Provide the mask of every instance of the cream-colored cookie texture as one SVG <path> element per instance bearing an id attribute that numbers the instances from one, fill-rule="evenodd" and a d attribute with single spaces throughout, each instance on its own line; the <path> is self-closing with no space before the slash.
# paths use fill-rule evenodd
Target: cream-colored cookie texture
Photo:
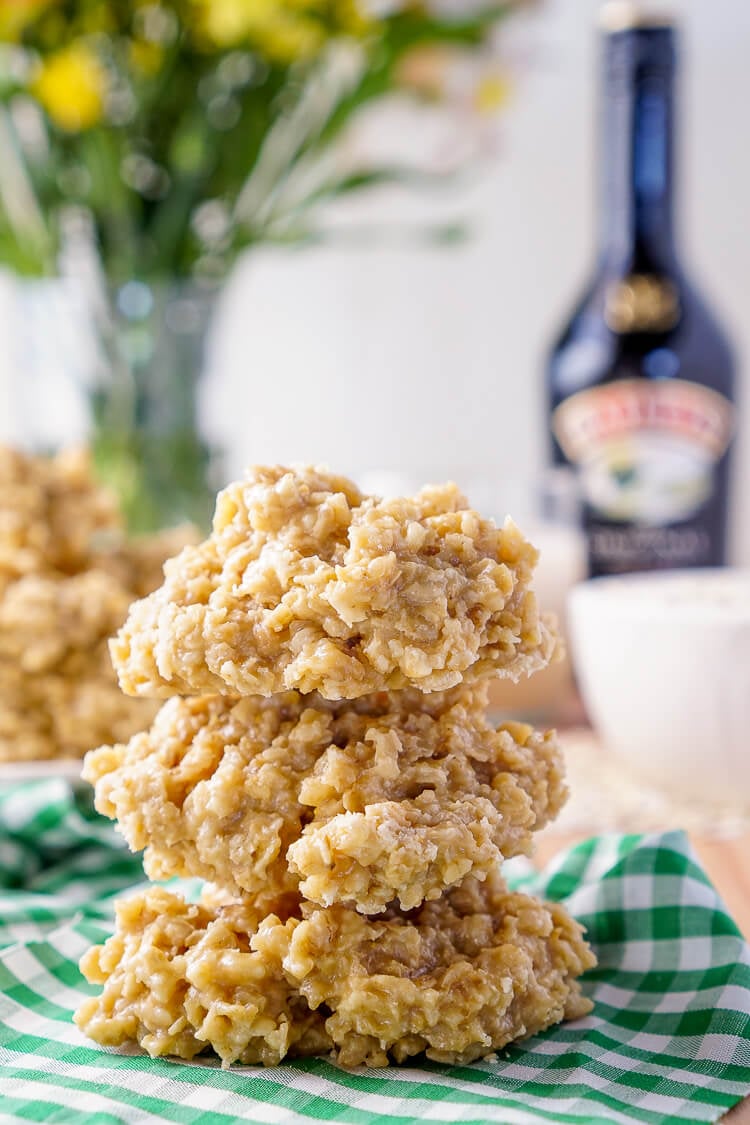
<path id="1" fill-rule="evenodd" d="M 325 908 L 302 904 L 296 912 L 260 916 L 251 904 L 189 905 L 169 890 L 153 888 L 119 905 L 116 934 L 84 957 L 81 967 L 88 980 L 104 985 L 101 995 L 86 1000 L 75 1016 L 77 1024 L 94 1040 L 111 1046 L 136 1042 L 152 1055 L 171 1054 L 189 1059 L 211 1047 L 226 1066 L 235 1061 L 273 1065 L 287 1056 L 328 1052 L 342 1065 L 383 1067 L 421 1053 L 443 1063 L 466 1063 L 567 1018 L 577 1018 L 590 1010 L 576 977 L 595 962 L 578 926 L 561 906 L 510 893 L 496 873 L 483 883 L 471 879 L 408 916 L 391 909 L 383 919 L 369 919 L 342 905 Z"/>
<path id="2" fill-rule="evenodd" d="M 305 898 L 324 904 L 353 902 L 362 913 L 378 913 L 396 898 L 406 910 L 437 896 L 470 873 L 483 876 L 508 857 L 530 850 L 532 834 L 557 814 L 566 796 L 560 752 L 552 732 L 542 734 L 521 723 L 508 723 L 496 730 L 485 718 L 485 685 L 425 695 L 415 690 L 378 694 L 343 704 L 290 692 L 267 699 L 251 696 L 240 700 L 219 696 L 168 700 L 149 732 L 135 735 L 128 745 L 105 746 L 87 755 L 82 775 L 95 786 L 96 808 L 116 821 L 132 849 L 145 849 L 145 871 L 152 878 L 197 874 L 239 895 L 300 890 Z"/>
<path id="3" fill-rule="evenodd" d="M 123 690 L 134 695 L 214 694 L 269 695 L 291 689 L 335 700 L 409 687 L 432 693 L 494 674 L 516 679 L 547 664 L 555 647 L 553 629 L 540 616 L 530 584 L 537 553 L 510 520 L 501 528 L 474 512 L 454 484 L 426 488 L 413 497 L 387 500 L 361 494 L 353 483 L 320 468 L 257 468 L 219 495 L 211 537 L 198 547 L 188 547 L 165 567 L 166 580 L 159 590 L 133 607 L 111 650 Z"/>
<path id="4" fill-rule="evenodd" d="M 118 687 L 109 658 L 107 641 L 126 615 L 132 596 L 114 578 L 102 571 L 92 570 L 71 576 L 32 573 L 8 584 L 0 598 L 0 761 L 79 757 L 103 740 L 128 738 L 152 720 L 157 709 L 152 701 L 125 697 Z"/>
<path id="5" fill-rule="evenodd" d="M 182 528 L 132 541 L 125 538 L 113 497 L 95 481 L 86 455 L 70 451 L 53 458 L 35 457 L 0 446 L 0 762 L 80 756 L 103 741 L 124 741 L 151 722 L 158 708 L 151 700 L 128 698 L 119 690 L 108 650 L 109 637 L 123 624 L 130 603 L 160 585 L 163 560 L 197 537 L 192 529 Z"/>
<path id="6" fill-rule="evenodd" d="M 113 495 L 96 483 L 92 475 L 88 457 L 80 450 L 67 451 L 52 458 L 33 456 L 0 445 L 0 589 L 8 581 L 32 573 L 51 570 L 66 574 L 78 573 L 89 565 L 92 543 L 99 537 L 120 533 L 120 518 Z"/>
<path id="7" fill-rule="evenodd" d="M 497 870 L 482 883 L 471 877 L 436 900 L 405 916 L 392 909 L 383 920 L 368 918 L 344 907 L 303 908 L 304 919 L 296 927 L 286 926 L 291 939 L 283 960 L 284 971 L 315 1010 L 323 1006 L 332 1012 L 325 1025 L 343 1066 L 384 1066 L 423 1052 L 430 1058 L 443 1063 L 469 1062 L 566 1019 L 576 1019 L 591 1010 L 591 1002 L 582 995 L 578 976 L 596 963 L 579 926 L 560 904 L 543 903 L 528 895 L 509 892 Z"/>
<path id="8" fill-rule="evenodd" d="M 288 945 L 284 913 L 263 916 L 248 902 L 218 906 L 189 904 L 171 891 L 155 887 L 118 903 L 116 932 L 103 946 L 90 949 L 80 963 L 87 980 L 104 986 L 100 994 L 85 1001 L 74 1015 L 77 1025 L 95 1041 L 109 1046 L 137 1043 L 152 1056 L 171 1055 L 189 1059 L 212 1046 L 224 1062 L 273 1065 L 288 1055 L 325 1054 L 332 1048 L 321 1014 L 311 1010 L 296 988 L 287 981 L 281 962 Z"/>
<path id="9" fill-rule="evenodd" d="M 153 719 L 153 701 L 128 699 L 122 695 L 109 668 L 103 664 L 100 668 L 88 667 L 84 676 L 67 677 L 58 674 L 26 675 L 11 667 L 0 665 L 0 762 L 47 760 L 57 758 L 82 758 L 91 746 L 111 738 L 126 739 Z"/>
<path id="10" fill-rule="evenodd" d="M 70 577 L 33 574 L 8 585 L 0 602 L 0 662 L 9 663 L 26 673 L 39 674 L 55 671 L 73 677 L 88 664 L 95 649 L 106 642 L 126 614 L 131 600 L 128 591 L 109 575 L 101 571 L 92 570 Z"/>
<path id="11" fill-rule="evenodd" d="M 135 700 L 167 697 L 150 729 L 88 753 L 83 768 L 100 812 L 114 819 L 150 877 L 193 876 L 208 880 L 199 903 L 187 903 L 173 890 L 152 887 L 119 904 L 114 936 L 82 959 L 83 974 L 103 990 L 80 1007 L 75 1021 L 93 1040 L 110 1045 L 139 1044 L 151 1054 L 189 1058 L 213 1050 L 224 1063 L 276 1065 L 288 1056 L 328 1054 L 343 1066 L 381 1067 L 421 1055 L 446 1064 L 466 1063 L 590 1009 L 577 978 L 596 963 L 579 926 L 560 905 L 509 892 L 500 874 L 505 858 L 530 851 L 533 833 L 554 818 L 567 795 L 556 735 L 513 721 L 496 728 L 486 718 L 488 677 L 529 675 L 551 659 L 556 642 L 552 625 L 539 615 L 531 584 L 537 553 L 510 521 L 500 528 L 475 513 L 453 485 L 426 488 L 411 499 L 379 500 L 322 468 L 256 468 L 219 495 L 212 536 L 166 563 L 163 586 L 134 605 L 111 648 L 121 685 Z M 106 576 L 133 589 L 127 564 L 109 549 Z"/>

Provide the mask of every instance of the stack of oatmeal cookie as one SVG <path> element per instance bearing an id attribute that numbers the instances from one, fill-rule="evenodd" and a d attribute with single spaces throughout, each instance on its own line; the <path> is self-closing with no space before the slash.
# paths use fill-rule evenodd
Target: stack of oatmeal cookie
<path id="1" fill-rule="evenodd" d="M 152 700 L 126 698 L 118 688 L 107 648 L 108 639 L 124 620 L 130 603 L 159 585 L 162 562 L 188 540 L 186 528 L 134 542 L 125 539 L 114 498 L 94 480 L 85 453 L 71 450 L 52 458 L 32 456 L 0 446 L 0 762 L 81 756 L 92 746 L 106 739 L 127 738 L 152 720 L 156 711 Z"/>
<path id="2" fill-rule="evenodd" d="M 104 990 L 81 1007 L 75 1020 L 92 1038 L 107 1044 L 139 1043 L 152 1055 L 194 1056 L 211 1047 L 225 1062 L 276 1064 L 287 1055 L 333 1053 L 341 1064 L 381 1066 L 421 1053 L 443 1062 L 468 1061 L 589 1008 L 576 978 L 594 962 L 578 926 L 561 907 L 507 891 L 500 872 L 504 859 L 530 850 L 533 832 L 554 818 L 566 795 L 555 737 L 514 722 L 495 729 L 485 718 L 487 677 L 529 675 L 550 660 L 556 640 L 529 587 L 537 554 L 510 521 L 502 529 L 473 512 L 453 485 L 423 489 L 415 498 L 386 501 L 362 495 L 351 482 L 320 469 L 259 468 L 219 495 L 212 536 L 167 563 L 163 587 L 134 606 L 111 649 L 122 686 L 130 695 L 168 697 L 149 732 L 88 754 L 83 775 L 95 785 L 97 809 L 116 820 L 132 849 L 143 849 L 149 877 L 198 876 L 208 881 L 197 904 L 156 886 L 119 904 L 116 934 L 82 960 L 84 974 Z"/>

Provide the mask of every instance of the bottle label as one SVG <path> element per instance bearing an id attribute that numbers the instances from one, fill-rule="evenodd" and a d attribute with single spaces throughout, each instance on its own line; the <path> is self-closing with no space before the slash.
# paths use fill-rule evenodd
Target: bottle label
<path id="1" fill-rule="evenodd" d="M 733 432 L 733 406 L 724 396 L 702 385 L 675 379 L 659 381 L 624 379 L 582 391 L 565 400 L 555 411 L 552 418 L 553 431 L 566 458 L 578 468 L 582 496 L 592 513 L 614 523 L 636 523 L 645 528 L 687 520 L 710 498 L 713 490 L 713 468 L 726 450 Z"/>

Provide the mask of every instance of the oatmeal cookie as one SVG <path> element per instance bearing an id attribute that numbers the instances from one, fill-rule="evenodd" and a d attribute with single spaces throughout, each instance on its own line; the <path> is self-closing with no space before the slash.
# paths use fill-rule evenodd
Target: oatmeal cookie
<path id="1" fill-rule="evenodd" d="M 39 760 L 54 757 L 57 752 L 57 743 L 53 733 L 50 714 L 37 695 L 31 696 L 27 677 L 12 665 L 0 664 L 0 762 L 20 760 Z"/>
<path id="2" fill-rule="evenodd" d="M 112 495 L 95 482 L 85 452 L 69 451 L 52 458 L 34 457 L 0 446 L 0 761 L 28 760 L 81 755 L 103 741 L 123 741 L 152 721 L 158 708 L 151 700 L 126 698 L 119 690 L 108 650 L 108 639 L 123 624 L 131 601 L 152 591 L 161 582 L 163 560 L 197 537 L 193 529 L 185 527 L 128 542 Z"/>
<path id="3" fill-rule="evenodd" d="M 430 693 L 493 674 L 517 679 L 547 664 L 555 645 L 551 624 L 540 618 L 529 584 L 538 554 L 510 520 L 501 529 L 472 510 L 454 484 L 425 488 L 413 498 L 386 500 L 362 495 L 354 484 L 321 468 L 257 468 L 219 495 L 211 537 L 198 547 L 189 547 L 166 565 L 164 586 L 134 607 L 111 649 L 123 690 L 134 695 L 216 694 L 269 695 L 291 689 L 336 700 L 408 686 Z"/>
<path id="4" fill-rule="evenodd" d="M 131 600 L 130 593 L 109 575 L 101 571 L 92 570 L 70 577 L 31 574 L 8 585 L 0 601 L 0 663 L 11 663 L 29 675 L 55 671 L 68 676 L 84 674 L 88 669 L 108 664 L 106 642 L 125 617 Z"/>
<path id="5" fill-rule="evenodd" d="M 95 785 L 96 809 L 117 821 L 132 850 L 146 849 L 144 867 L 151 878 L 196 874 L 239 895 L 296 890 L 318 903 L 351 902 L 366 914 L 380 912 L 395 898 L 408 910 L 472 873 L 482 876 L 507 857 L 530 850 L 531 834 L 555 816 L 566 796 L 560 753 L 553 735 L 511 722 L 496 730 L 486 719 L 484 685 L 425 695 L 415 690 L 378 694 L 342 704 L 291 692 L 268 699 L 249 697 L 239 700 L 221 696 L 168 700 L 150 731 L 134 736 L 128 745 L 104 746 L 86 756 L 83 777 Z"/>
<path id="6" fill-rule="evenodd" d="M 472 879 L 409 916 L 391 910 L 383 920 L 370 920 L 343 906 L 324 908 L 307 905 L 262 917 L 251 903 L 189 905 L 169 890 L 153 888 L 119 904 L 116 934 L 84 956 L 81 967 L 88 980 L 104 986 L 101 995 L 86 1000 L 76 1014 L 76 1023 L 90 1037 L 109 1046 L 137 1042 L 152 1055 L 173 1054 L 189 1059 L 211 1046 L 226 1066 L 236 1061 L 274 1065 L 288 1055 L 323 1054 L 331 1048 L 343 1066 L 384 1066 L 423 1052 L 441 1063 L 465 1063 L 563 1020 L 577 1018 L 590 1010 L 576 977 L 595 962 L 578 926 L 561 906 L 510 893 L 495 873 L 483 885 Z"/>
<path id="7" fill-rule="evenodd" d="M 101 743 L 103 737 L 127 739 L 154 719 L 154 701 L 128 698 L 121 693 L 108 665 L 106 647 L 101 647 L 96 660 L 78 674 L 70 676 L 57 673 L 27 674 L 12 666 L 0 663 L 0 762 L 41 760 L 64 757 L 81 758 L 91 747 Z"/>
<path id="8" fill-rule="evenodd" d="M 90 949 L 80 963 L 87 980 L 104 986 L 100 995 L 86 1000 L 75 1014 L 75 1022 L 90 1037 L 106 1046 L 137 1042 L 152 1056 L 171 1055 L 190 1059 L 212 1046 L 226 1065 L 237 1060 L 244 1063 L 274 1065 L 287 1055 L 325 1054 L 332 1044 L 324 1028 L 324 1014 L 312 1011 L 282 971 L 281 959 L 287 945 L 284 914 L 263 916 L 247 902 L 212 907 L 189 903 L 164 888 L 151 888 L 117 904 L 117 931 L 103 946 Z"/>
<path id="9" fill-rule="evenodd" d="M 0 447 L 0 588 L 8 581 L 26 574 L 52 570 L 67 574 L 78 573 L 89 565 L 90 554 L 99 536 L 120 533 L 121 521 L 113 495 L 94 480 L 87 455 L 81 450 L 66 451 L 52 458 L 27 455 L 7 447 Z"/>
<path id="10" fill-rule="evenodd" d="M 110 662 L 106 641 L 126 615 L 131 596 L 114 578 L 104 572 L 92 570 L 71 576 L 30 574 L 9 583 L 0 597 L 0 761 L 46 759 L 63 756 L 79 757 L 105 739 L 126 739 L 152 721 L 157 709 L 153 701 L 125 697 L 119 689 Z"/>
<path id="11" fill-rule="evenodd" d="M 384 1066 L 423 1052 L 431 1059 L 448 1064 L 469 1062 L 566 1019 L 576 1019 L 591 1010 L 591 1003 L 582 994 L 577 976 L 596 963 L 579 926 L 560 904 L 543 903 L 525 894 L 510 893 L 496 871 L 483 884 L 471 877 L 439 899 L 406 916 L 391 909 L 383 920 L 367 918 L 346 907 L 303 907 L 303 921 L 285 928 L 284 937 L 290 943 L 282 961 L 285 972 L 314 1010 L 331 1010 L 324 1027 L 335 1045 L 337 1059 L 343 1066 Z"/>

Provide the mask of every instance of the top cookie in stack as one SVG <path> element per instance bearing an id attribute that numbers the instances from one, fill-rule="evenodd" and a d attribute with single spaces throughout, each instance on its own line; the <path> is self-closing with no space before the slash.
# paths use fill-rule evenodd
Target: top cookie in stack
<path id="1" fill-rule="evenodd" d="M 353 483 L 319 468 L 256 468 L 219 495 L 212 534 L 202 545 L 187 548 L 166 566 L 164 586 L 134 607 L 111 650 L 122 688 L 129 694 L 166 697 L 177 694 L 269 695 L 292 689 L 332 700 L 353 699 L 374 692 L 412 687 L 430 693 L 497 674 L 517 679 L 546 665 L 556 643 L 549 623 L 540 618 L 530 582 L 538 554 L 509 519 L 502 529 L 474 512 L 454 484 L 425 488 L 413 498 L 383 500 L 361 494 Z"/>

